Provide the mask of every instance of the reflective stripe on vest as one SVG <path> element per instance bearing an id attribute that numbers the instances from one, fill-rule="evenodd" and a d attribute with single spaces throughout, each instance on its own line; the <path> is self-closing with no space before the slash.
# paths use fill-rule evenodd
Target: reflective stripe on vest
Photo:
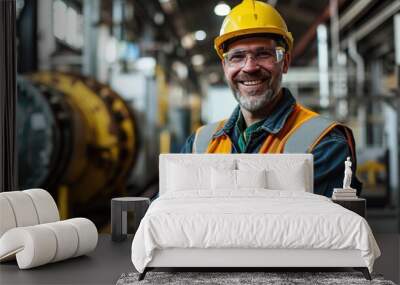
<path id="1" fill-rule="evenodd" d="M 354 139 L 351 130 L 345 126 L 326 118 L 312 113 L 314 114 L 308 114 L 308 118 L 298 123 L 295 128 L 290 130 L 288 134 L 283 137 L 280 144 L 278 140 L 278 147 L 268 151 L 268 143 L 269 137 L 276 137 L 276 135 L 271 134 L 260 148 L 260 153 L 306 153 L 311 152 L 318 142 L 330 131 L 335 127 L 339 126 L 343 128 L 345 132 L 345 136 L 354 160 L 355 162 L 354 143 Z M 193 153 L 231 153 L 231 143 L 229 138 L 223 135 L 213 141 L 212 136 L 223 127 L 226 121 L 221 121 L 219 122 L 206 125 L 198 129 L 193 144 Z M 306 110 L 299 106 L 299 110 Z M 267 148 L 263 147 L 266 143 Z"/>
<path id="2" fill-rule="evenodd" d="M 354 143 L 351 132 L 347 127 L 327 118 L 317 115 L 311 117 L 300 124 L 287 135 L 286 140 L 282 142 L 283 146 L 280 152 L 289 153 L 307 153 L 311 152 L 317 143 L 330 131 L 337 126 L 343 127 L 345 131 L 347 140 L 354 159 L 353 147 Z M 225 121 L 218 122 L 206 125 L 197 130 L 193 144 L 193 153 L 207 153 L 209 148 L 212 143 L 212 138 L 215 133 L 224 126 Z M 217 152 L 226 152 L 221 149 L 217 149 Z M 259 152 L 263 152 L 261 148 Z"/>
<path id="3" fill-rule="evenodd" d="M 267 154 L 272 153 L 311 153 L 317 145 L 332 129 L 336 128 L 343 132 L 345 138 L 352 158 L 354 170 L 357 166 L 354 137 L 350 128 L 337 122 L 325 118 L 312 111 L 307 109 L 297 103 L 293 110 L 286 120 L 284 126 L 276 133 L 271 133 L 267 135 L 258 152 Z M 196 133 L 192 148 L 194 153 L 232 153 L 233 145 L 229 136 L 224 133 L 216 137 L 212 136 L 225 126 L 226 121 L 221 121 L 216 123 L 204 126 L 198 129 Z M 358 190 L 361 190 L 362 184 L 356 179 Z"/>
<path id="4" fill-rule="evenodd" d="M 218 127 L 221 123 L 222 122 L 218 122 L 214 123 L 208 124 L 200 128 L 196 133 L 195 138 L 193 143 L 192 152 L 195 153 L 205 153 L 214 133 L 216 133 Z"/>
<path id="5" fill-rule="evenodd" d="M 284 153 L 307 153 L 311 152 L 316 141 L 322 136 L 327 133 L 325 130 L 330 131 L 334 125 L 338 125 L 336 122 L 324 117 L 320 116 L 315 116 L 306 121 L 299 126 L 290 136 L 287 140 L 284 147 Z"/>

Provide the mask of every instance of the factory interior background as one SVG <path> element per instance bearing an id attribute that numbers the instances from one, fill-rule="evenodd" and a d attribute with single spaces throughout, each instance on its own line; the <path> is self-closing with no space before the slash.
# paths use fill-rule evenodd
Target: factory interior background
<path id="1" fill-rule="evenodd" d="M 225 81 L 220 61 L 213 48 L 213 40 L 217 36 L 224 17 L 240 1 L 154 0 L 16 0 L 17 68 L 17 147 L 18 189 L 41 187 L 49 191 L 57 201 L 62 218 L 81 216 L 91 218 L 101 232 L 110 232 L 110 198 L 122 196 L 141 196 L 154 198 L 158 191 L 158 157 L 160 153 L 179 152 L 187 137 L 201 125 L 228 117 L 237 104 Z M 363 183 L 362 197 L 367 199 L 367 219 L 375 233 L 400 233 L 399 150 L 400 96 L 399 92 L 400 40 L 400 1 L 382 0 L 332 0 L 316 1 L 294 0 L 268 0 L 280 11 L 294 37 L 293 59 L 288 73 L 283 78 L 283 86 L 288 87 L 301 104 L 350 126 L 354 133 L 357 148 L 358 166 L 357 174 Z"/>

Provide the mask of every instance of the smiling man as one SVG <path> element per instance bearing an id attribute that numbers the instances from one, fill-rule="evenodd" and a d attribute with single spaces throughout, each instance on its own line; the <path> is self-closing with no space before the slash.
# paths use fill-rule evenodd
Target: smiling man
<path id="1" fill-rule="evenodd" d="M 351 130 L 342 124 L 323 117 L 297 103 L 287 88 L 281 88 L 282 75 L 288 71 L 293 47 L 293 38 L 280 14 L 270 5 L 259 1 L 245 0 L 230 12 L 224 20 L 220 34 L 215 40 L 215 48 L 222 61 L 222 65 L 226 79 L 235 97 L 239 104 L 229 119 L 203 126 L 190 136 L 182 149 L 182 153 L 312 153 L 314 157 L 314 193 L 331 197 L 334 187 L 342 187 L 344 171 L 344 162 L 348 156 L 353 157 L 353 174 L 356 170 L 355 143 Z M 351 186 L 361 192 L 361 184 L 354 175 Z"/>

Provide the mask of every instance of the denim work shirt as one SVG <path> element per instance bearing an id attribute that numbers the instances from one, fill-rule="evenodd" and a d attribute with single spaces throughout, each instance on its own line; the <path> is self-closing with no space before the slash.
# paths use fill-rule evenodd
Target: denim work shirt
<path id="1" fill-rule="evenodd" d="M 256 128 L 250 125 L 251 131 L 247 133 L 241 126 L 242 118 L 240 107 L 237 106 L 230 117 L 226 122 L 223 128 L 214 134 L 213 137 L 217 137 L 226 134 L 230 139 L 232 143 L 232 153 L 257 153 L 269 134 L 277 134 L 283 127 L 287 119 L 293 110 L 296 103 L 296 101 L 288 89 L 282 88 L 283 95 L 270 115 L 262 121 L 262 124 Z M 345 168 L 344 162 L 347 157 L 352 157 L 346 138 L 340 129 L 334 128 L 328 134 L 324 136 L 311 152 L 314 157 L 314 193 L 326 196 L 331 198 L 333 192 L 333 188 L 341 188 L 343 185 L 344 172 Z M 362 185 L 355 175 L 356 171 L 356 163 L 353 161 L 352 168 L 353 173 L 351 186 L 357 190 L 357 194 L 360 193 Z M 181 153 L 192 153 L 192 150 L 195 134 L 192 134 L 181 149 Z M 246 132 L 246 138 L 243 144 L 243 132 Z"/>

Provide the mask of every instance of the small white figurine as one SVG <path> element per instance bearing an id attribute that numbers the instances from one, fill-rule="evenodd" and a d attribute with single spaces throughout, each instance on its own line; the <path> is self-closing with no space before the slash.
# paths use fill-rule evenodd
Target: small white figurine
<path id="1" fill-rule="evenodd" d="M 345 163 L 345 168 L 343 184 L 343 189 L 352 189 L 350 185 L 351 185 L 352 175 L 352 171 L 351 169 L 352 163 L 349 156 L 348 158 L 347 156 L 347 160 L 343 163 Z"/>

